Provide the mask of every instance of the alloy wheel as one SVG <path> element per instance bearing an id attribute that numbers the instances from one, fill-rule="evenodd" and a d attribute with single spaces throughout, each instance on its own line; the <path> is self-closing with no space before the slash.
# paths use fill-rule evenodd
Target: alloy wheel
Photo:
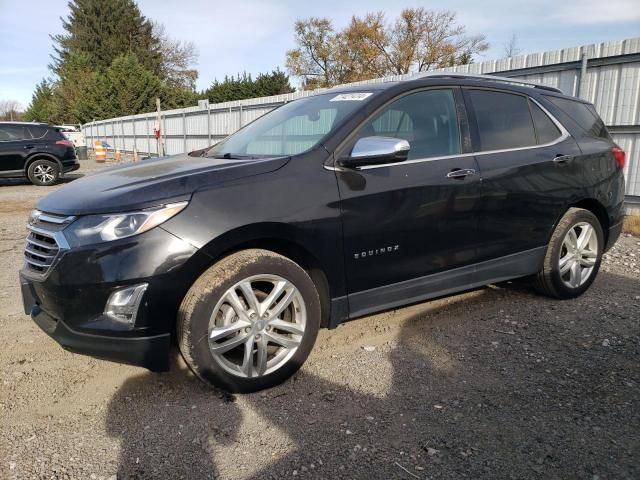
<path id="1" fill-rule="evenodd" d="M 566 234 L 562 244 L 559 260 L 559 268 L 560 276 L 564 284 L 571 288 L 577 288 L 584 284 L 592 275 L 598 256 L 598 237 L 593 226 L 586 222 L 582 222 L 573 226 Z"/>
<path id="2" fill-rule="evenodd" d="M 46 165 L 42 164 L 36 166 L 33 171 L 34 176 L 42 183 L 48 183 L 52 182 L 55 178 L 53 167 Z"/>
<path id="3" fill-rule="evenodd" d="M 247 378 L 264 376 L 283 366 L 295 353 L 303 338 L 306 322 L 306 310 L 302 296 L 297 288 L 289 281 L 279 276 L 266 274 L 249 277 L 237 283 L 226 291 L 213 310 L 209 323 L 208 339 L 210 352 L 217 363 L 226 371 L 236 376 Z"/>

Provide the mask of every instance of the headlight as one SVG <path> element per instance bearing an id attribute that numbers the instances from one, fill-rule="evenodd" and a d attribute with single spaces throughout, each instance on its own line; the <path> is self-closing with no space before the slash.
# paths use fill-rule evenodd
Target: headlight
<path id="1" fill-rule="evenodd" d="M 100 243 L 128 237 L 145 232 L 161 224 L 177 214 L 187 206 L 188 201 L 164 205 L 160 207 L 142 211 L 115 214 L 93 215 L 82 217 L 67 227 L 64 232 L 67 239 L 72 246 L 77 246 Z"/>

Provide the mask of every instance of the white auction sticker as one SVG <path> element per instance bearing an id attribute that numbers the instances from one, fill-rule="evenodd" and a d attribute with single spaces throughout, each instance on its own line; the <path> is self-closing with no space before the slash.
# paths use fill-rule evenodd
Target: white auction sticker
<path id="1" fill-rule="evenodd" d="M 330 100 L 331 102 L 336 101 L 361 101 L 372 95 L 372 92 L 357 92 L 355 93 L 346 93 L 340 94 Z"/>

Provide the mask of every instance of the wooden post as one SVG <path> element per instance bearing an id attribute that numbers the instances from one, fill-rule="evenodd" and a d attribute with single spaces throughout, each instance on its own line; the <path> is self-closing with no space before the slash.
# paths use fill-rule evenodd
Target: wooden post
<path id="1" fill-rule="evenodd" d="M 158 156 L 163 157 L 165 153 L 163 138 L 163 133 L 164 135 L 162 124 L 160 99 L 156 97 L 157 117 L 157 128 L 161 130 L 157 140 L 158 144 Z"/>

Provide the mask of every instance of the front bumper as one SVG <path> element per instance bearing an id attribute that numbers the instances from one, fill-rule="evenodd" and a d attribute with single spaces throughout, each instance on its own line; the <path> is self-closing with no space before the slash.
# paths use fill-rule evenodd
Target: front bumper
<path id="1" fill-rule="evenodd" d="M 25 313 L 30 314 L 35 323 L 65 349 L 71 352 L 88 355 L 94 357 L 143 367 L 153 371 L 165 371 L 169 369 L 169 353 L 171 337 L 169 333 L 159 335 L 127 338 L 78 332 L 69 327 L 63 320 L 56 320 L 39 307 L 28 282 L 21 276 Z"/>
<path id="2" fill-rule="evenodd" d="M 137 236 L 99 245 L 66 250 L 45 275 L 35 274 L 25 267 L 19 273 L 25 313 L 29 314 L 37 325 L 67 350 L 109 360 L 141 366 L 154 371 L 168 370 L 170 343 L 178 306 L 197 273 L 191 263 L 198 250 L 159 227 Z M 113 291 L 143 282 L 149 284 L 139 307 L 135 325 L 131 329 L 104 314 L 105 304 Z"/>

